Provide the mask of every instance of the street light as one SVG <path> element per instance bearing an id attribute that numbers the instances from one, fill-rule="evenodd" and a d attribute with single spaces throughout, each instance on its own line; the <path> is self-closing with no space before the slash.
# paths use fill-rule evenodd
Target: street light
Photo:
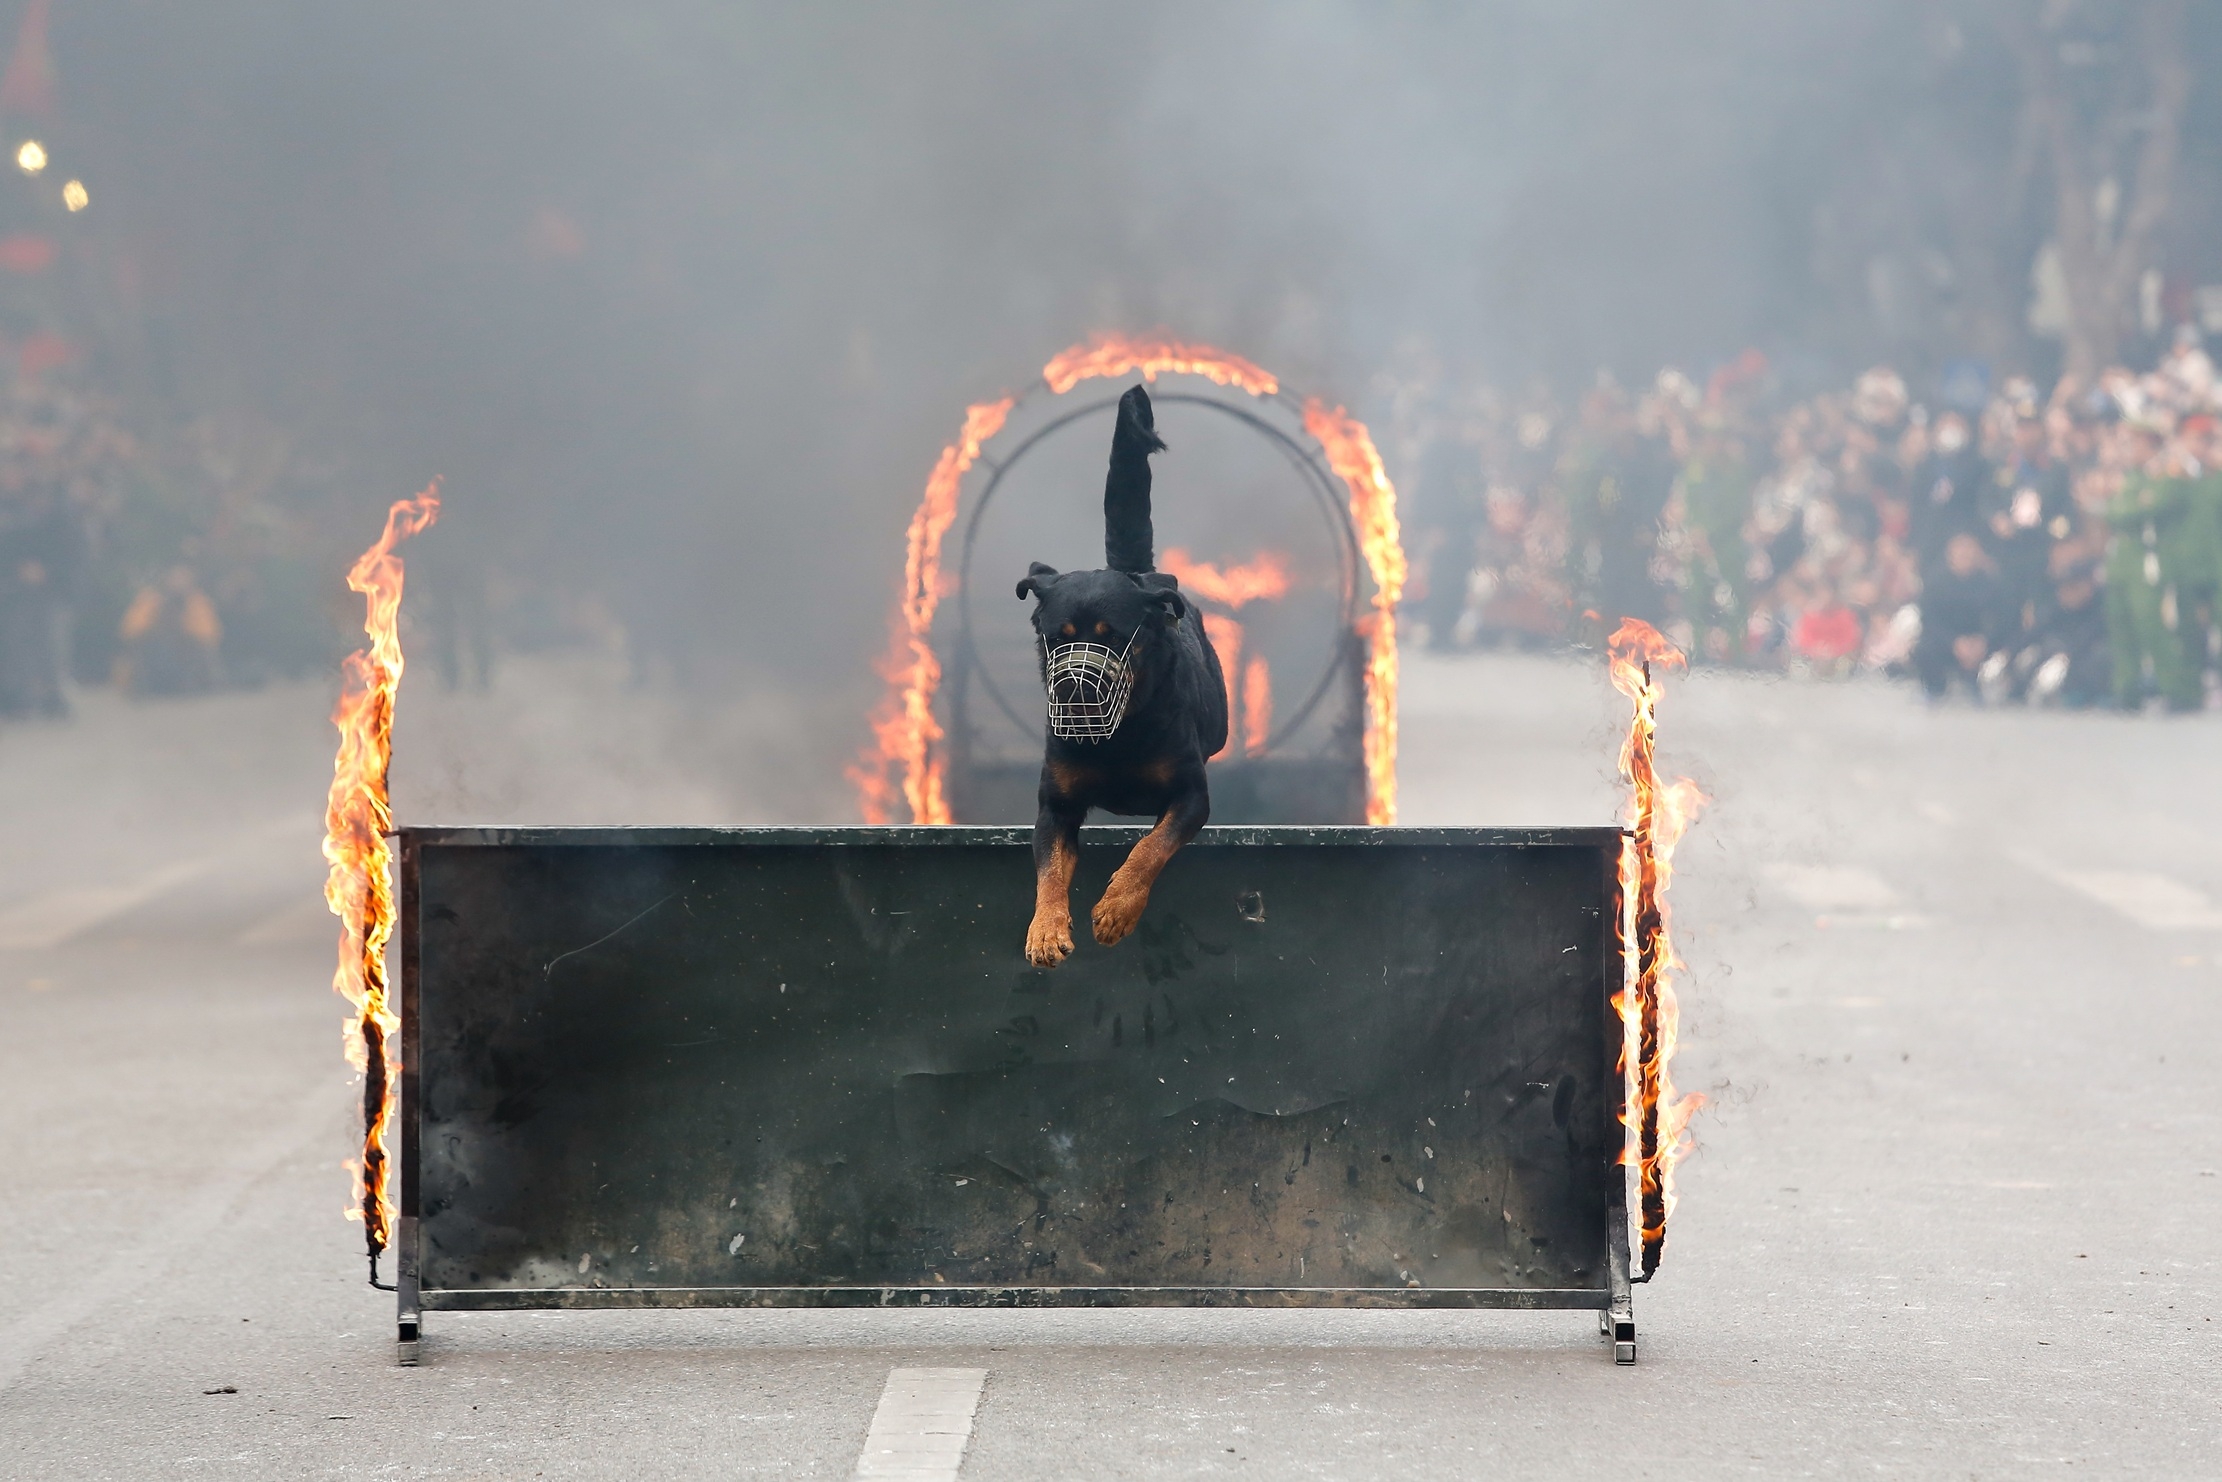
<path id="1" fill-rule="evenodd" d="M 16 153 L 16 162 L 24 173 L 35 176 L 43 170 L 49 160 L 42 144 L 35 140 L 25 140 Z"/>
<path id="2" fill-rule="evenodd" d="M 63 202 L 70 213 L 82 211 L 89 203 L 89 195 L 86 188 L 80 180 L 72 179 L 65 184 L 62 191 Z"/>

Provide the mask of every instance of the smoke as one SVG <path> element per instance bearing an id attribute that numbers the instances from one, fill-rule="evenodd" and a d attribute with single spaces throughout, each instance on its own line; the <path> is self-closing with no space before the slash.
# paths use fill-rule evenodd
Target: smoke
<path id="1" fill-rule="evenodd" d="M 621 632 L 637 663 L 717 684 L 727 676 L 854 688 L 863 708 L 919 484 L 966 402 L 1025 384 L 1049 353 L 1098 329 L 1166 326 L 1260 360 L 1294 386 L 1363 407 L 1380 373 L 1421 362 L 1513 380 L 1717 357 L 1788 330 L 1812 274 L 1798 226 L 1828 141 L 1855 129 L 1861 91 L 1923 33 L 1909 1 L 1788 7 L 1752 0 L 1675 5 L 975 4 L 958 7 L 741 5 L 725 0 L 490 0 L 353 7 L 221 0 L 62 9 L 56 40 L 63 110 L 120 264 L 104 355 L 137 390 L 198 407 L 249 406 L 339 459 L 363 516 L 436 474 L 446 479 L 445 563 L 493 575 L 507 643 Z"/>

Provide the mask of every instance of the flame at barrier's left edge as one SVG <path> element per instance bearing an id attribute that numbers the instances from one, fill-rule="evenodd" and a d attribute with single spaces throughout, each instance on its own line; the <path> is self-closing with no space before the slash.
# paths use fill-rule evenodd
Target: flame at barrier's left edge
<path id="1" fill-rule="evenodd" d="M 392 1209 L 387 1193 L 388 1139 L 396 1103 L 392 1040 L 401 1025 L 388 997 L 384 952 L 396 919 L 387 838 L 392 822 L 388 791 L 394 705 L 404 665 L 398 629 L 404 571 L 396 547 L 433 524 L 440 507 L 436 482 L 415 498 L 398 501 L 390 508 L 383 534 L 349 569 L 348 587 L 366 598 L 365 632 L 370 642 L 344 661 L 342 691 L 332 716 L 341 737 L 328 801 L 323 851 L 329 865 L 324 898 L 342 925 L 333 987 L 356 1011 L 343 1030 L 346 1056 L 364 1075 L 364 1134 L 359 1157 L 348 1164 L 358 1186 L 349 1218 L 362 1220 L 372 1268 L 391 1239 Z"/>

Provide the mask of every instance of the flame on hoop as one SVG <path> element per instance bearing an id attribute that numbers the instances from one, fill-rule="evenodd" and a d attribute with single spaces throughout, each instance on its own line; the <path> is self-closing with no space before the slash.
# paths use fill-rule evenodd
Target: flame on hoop
<path id="1" fill-rule="evenodd" d="M 1043 381 L 1060 396 L 1085 379 L 1138 373 L 1152 382 L 1160 374 L 1193 374 L 1261 397 L 1276 394 L 1280 385 L 1270 373 L 1240 357 L 1207 345 L 1183 343 L 1161 332 L 1139 336 L 1106 335 L 1053 356 L 1043 370 Z"/>
<path id="2" fill-rule="evenodd" d="M 1364 748 L 1367 783 L 1366 813 L 1368 824 L 1391 825 L 1396 821 L 1399 675 L 1395 612 L 1407 575 L 1396 507 L 1396 494 L 1365 425 L 1341 409 L 1312 398 L 1304 405 L 1304 426 L 1325 450 L 1329 465 L 1349 490 L 1350 513 L 1360 548 L 1374 582 L 1373 611 L 1364 622 L 1368 648 L 1365 676 L 1366 714 Z"/>
<path id="3" fill-rule="evenodd" d="M 878 669 L 892 688 L 871 721 L 875 742 L 846 773 L 859 790 L 861 811 L 869 824 L 893 822 L 895 795 L 899 788 L 914 823 L 945 824 L 952 821 L 945 789 L 946 761 L 933 747 L 944 733 L 932 710 L 942 670 L 930 644 L 930 629 L 943 592 L 941 544 L 956 515 L 962 478 L 979 457 L 981 446 L 1001 428 L 1015 400 L 1008 397 L 968 407 L 959 440 L 943 449 L 908 529 L 905 581 L 888 652 Z"/>
<path id="4" fill-rule="evenodd" d="M 868 823 L 895 822 L 898 794 L 912 823 L 945 824 L 953 820 L 946 787 L 946 758 L 936 746 L 945 732 L 932 711 L 942 672 L 929 640 L 933 617 L 947 585 L 942 566 L 942 540 L 956 517 L 962 477 L 979 459 L 983 445 L 1001 429 L 1016 400 L 1009 397 L 968 407 L 961 437 L 942 451 L 909 527 L 904 584 L 887 653 L 877 667 L 891 688 L 872 717 L 873 741 L 846 773 L 858 790 L 860 810 Z M 1396 708 L 1397 674 L 1394 608 L 1406 579 L 1392 487 L 1365 426 L 1343 410 L 1314 401 L 1304 406 L 1304 425 L 1325 451 L 1331 468 L 1350 490 L 1350 511 L 1375 589 L 1372 612 L 1363 622 L 1368 644 L 1364 738 L 1367 819 L 1382 824 L 1395 822 Z M 1163 374 L 1193 374 L 1261 397 L 1278 393 L 1278 379 L 1243 357 L 1155 332 L 1138 336 L 1105 335 L 1063 351 L 1045 365 L 1041 379 L 1060 396 L 1086 379 L 1139 374 L 1150 381 Z M 1261 663 L 1241 677 L 1243 697 L 1256 693 L 1261 726 L 1270 718 L 1270 676 Z M 1286 576 L 1277 568 L 1252 574 L 1235 567 L 1211 576 L 1272 584 Z"/>

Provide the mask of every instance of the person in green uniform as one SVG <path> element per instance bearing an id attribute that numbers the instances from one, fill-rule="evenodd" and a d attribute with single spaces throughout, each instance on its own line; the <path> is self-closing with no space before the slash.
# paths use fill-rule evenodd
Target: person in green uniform
<path id="1" fill-rule="evenodd" d="M 1754 476 L 1738 431 L 1717 421 L 1701 427 L 1685 461 L 1677 484 L 1682 516 L 1689 532 L 1687 559 L 1680 573 L 1682 610 L 1695 629 L 1700 655 L 1719 663 L 1742 658 L 1752 585 L 1743 529 L 1751 507 Z"/>
<path id="2" fill-rule="evenodd" d="M 2172 711 L 2195 710 L 2203 703 L 2203 644 L 2187 641 L 2197 622 L 2187 620 L 2184 597 L 2175 580 L 2196 553 L 2186 534 L 2194 481 L 2166 457 L 2163 440 L 2168 429 L 2148 420 L 2127 426 L 2123 434 L 2132 440 L 2130 465 L 2105 511 L 2111 534 L 2106 561 L 2108 631 L 2113 650 L 2115 699 L 2124 709 L 2139 709 L 2148 694 L 2157 694 Z"/>
<path id="3" fill-rule="evenodd" d="M 2185 420 L 2180 436 L 2186 509 L 2182 522 L 2161 552 L 2163 569 L 2176 590 L 2179 626 L 2188 664 L 2204 689 L 2204 673 L 2222 660 L 2222 432 L 2213 416 L 2202 414 Z"/>

